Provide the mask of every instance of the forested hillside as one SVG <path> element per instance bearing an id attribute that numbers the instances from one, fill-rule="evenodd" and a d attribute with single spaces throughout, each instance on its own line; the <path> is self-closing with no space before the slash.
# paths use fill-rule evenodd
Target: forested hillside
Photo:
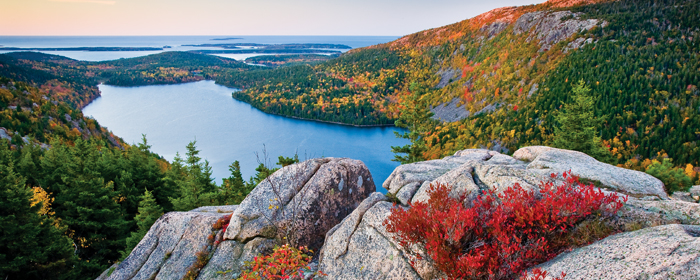
<path id="1" fill-rule="evenodd" d="M 551 1 L 538 5 L 501 8 L 455 24 L 416 33 L 386 44 L 351 51 L 339 58 L 317 65 L 218 76 L 219 83 L 240 87 L 246 90 L 234 93 L 234 97 L 252 104 L 263 111 L 299 117 L 356 124 L 387 124 L 404 115 L 403 123 L 411 123 L 416 131 L 414 146 L 421 146 L 421 159 L 441 158 L 463 148 L 484 147 L 509 152 L 525 145 L 552 144 L 556 116 L 563 104 L 569 103 L 572 86 L 582 80 L 591 89 L 595 115 L 604 122 L 597 129 L 612 155 L 606 161 L 642 170 L 651 163 L 650 159 L 672 158 L 675 165 L 687 169 L 687 174 L 695 175 L 700 157 L 700 104 L 698 86 L 700 82 L 700 14 L 700 3 L 690 0 L 621 0 L 617 1 Z M 430 120 L 427 114 L 415 114 L 422 109 L 430 109 L 435 113 Z"/>
<path id="2" fill-rule="evenodd" d="M 182 52 L 165 52 L 148 56 L 99 62 L 79 61 L 60 56 L 33 52 L 15 52 L 0 55 L 0 76 L 10 78 L 16 81 L 22 81 L 38 87 L 47 92 L 58 100 L 65 102 L 74 108 L 82 108 L 100 95 L 96 86 L 100 83 L 119 86 L 131 86 L 184 83 L 206 79 L 215 79 L 221 72 L 235 72 L 259 67 L 251 66 L 235 60 L 221 57 Z"/>
<path id="3" fill-rule="evenodd" d="M 206 205 L 238 204 L 257 183 L 273 171 L 264 166 L 257 167 L 258 175 L 246 181 L 242 177 L 238 161 L 230 164 L 231 176 L 218 184 L 211 179 L 211 168 L 206 160 L 200 158 L 194 141 L 184 148 L 186 157 L 177 156 L 171 164 L 152 152 L 144 137 L 142 143 L 129 145 L 99 125 L 97 121 L 82 115 L 80 108 L 98 96 L 97 83 L 109 79 L 136 77 L 128 83 L 167 83 L 182 82 L 195 75 L 185 70 L 187 75 L 147 75 L 151 70 L 172 67 L 203 71 L 220 67 L 241 67 L 242 63 L 200 55 L 180 53 L 96 64 L 36 53 L 12 53 L 0 56 L 0 185 L 0 276 L 4 279 L 94 279 L 103 271 L 129 253 L 163 212 L 176 210 L 185 211 Z M 296 160 L 281 158 L 285 165 Z"/>

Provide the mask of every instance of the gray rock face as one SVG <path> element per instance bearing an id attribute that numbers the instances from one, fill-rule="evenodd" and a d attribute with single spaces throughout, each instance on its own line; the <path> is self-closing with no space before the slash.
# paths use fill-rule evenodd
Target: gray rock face
<path id="1" fill-rule="evenodd" d="M 549 49 L 553 45 L 570 37 L 581 30 L 589 30 L 598 25 L 605 26 L 607 22 L 595 19 L 581 20 L 578 19 L 579 14 L 575 14 L 568 11 L 548 12 L 542 10 L 537 12 L 527 13 L 523 15 L 515 22 L 514 31 L 515 35 L 527 32 L 531 32 L 528 38 L 528 42 L 534 39 L 538 40 L 541 47 L 540 51 Z M 564 17 L 570 17 L 568 20 Z"/>
<path id="2" fill-rule="evenodd" d="M 198 252 L 209 252 L 210 259 L 198 274 L 198 279 L 231 279 L 239 276 L 245 263 L 260 254 L 270 252 L 280 239 L 276 232 L 270 232 L 271 227 L 262 216 L 261 209 L 267 210 L 279 227 L 289 227 L 286 223 L 296 221 L 296 241 L 313 249 L 320 248 L 327 231 L 335 226 L 370 194 L 376 190 L 370 173 L 361 161 L 347 159 L 327 158 L 311 160 L 286 167 L 271 175 L 271 180 L 259 184 L 240 206 L 215 206 L 201 207 L 188 212 L 170 212 L 160 218 L 126 259 L 114 267 L 112 272 L 106 271 L 97 279 L 181 279 L 196 261 Z M 237 222 L 237 227 L 228 227 L 226 235 L 233 237 L 224 241 L 223 231 L 211 229 L 217 220 L 227 215 L 232 215 L 231 223 Z M 270 198 L 283 200 L 279 209 L 270 209 Z M 212 233 L 219 242 L 207 240 Z M 257 200 L 264 201 L 264 207 L 258 207 Z M 292 205 L 299 208 L 296 212 L 289 210 Z M 271 195 L 274 184 L 277 195 Z M 291 216 L 293 212 L 298 215 L 297 220 Z M 236 230 L 236 234 L 229 235 L 231 230 Z"/>
<path id="3" fill-rule="evenodd" d="M 320 271 L 328 275 L 326 279 L 421 279 L 404 256 L 402 251 L 398 250 L 391 236 L 387 234 L 382 222 L 388 217 L 392 204 L 388 202 L 382 201 L 373 195 L 354 212 L 334 231 L 329 233 L 320 261 Z"/>
<path id="4" fill-rule="evenodd" d="M 194 209 L 189 211 L 190 212 L 200 212 L 221 213 L 232 213 L 237 209 L 238 205 L 226 205 L 222 206 L 205 206 Z"/>
<path id="5" fill-rule="evenodd" d="M 447 69 L 438 71 L 437 74 L 442 78 L 436 87 L 439 88 L 443 88 L 448 85 L 451 81 L 456 80 L 457 77 L 459 77 L 460 72 L 458 69 L 448 68 Z"/>
<path id="6" fill-rule="evenodd" d="M 689 193 L 693 196 L 700 196 L 700 185 L 698 186 L 694 186 L 690 188 Z"/>
<path id="7" fill-rule="evenodd" d="M 453 122 L 461 120 L 469 117 L 470 112 L 465 109 L 463 104 L 461 105 L 459 104 L 461 100 L 460 98 L 453 98 L 450 102 L 439 105 L 429 110 L 435 114 L 430 118 L 437 120 L 445 122 Z"/>
<path id="8" fill-rule="evenodd" d="M 692 202 L 694 203 L 698 201 L 694 198 L 692 196 L 689 192 L 684 192 L 676 191 L 678 192 L 674 192 L 671 196 L 671 198 L 676 200 L 688 202 Z"/>
<path id="9" fill-rule="evenodd" d="M 181 279 L 190 265 L 194 263 L 196 253 L 200 251 L 205 244 L 213 223 L 224 214 L 195 212 L 170 212 L 159 218 L 146 235 L 126 259 L 119 264 L 109 277 L 103 278 L 112 280 L 123 279 Z"/>
<path id="10" fill-rule="evenodd" d="M 652 195 L 664 199 L 668 198 L 661 181 L 645 173 L 622 168 L 599 162 L 593 158 L 583 153 L 541 146 L 533 146 L 520 149 L 513 154 L 513 158 L 531 162 L 527 168 L 545 175 L 551 173 L 561 173 L 562 171 L 571 170 L 573 174 L 586 179 L 594 181 L 598 181 L 608 188 L 615 191 L 635 196 L 645 196 Z"/>
<path id="11" fill-rule="evenodd" d="M 483 149 L 472 149 L 460 151 L 451 156 L 441 159 L 402 165 L 396 168 L 383 185 L 391 194 L 395 194 L 400 207 L 408 207 L 409 202 L 427 201 L 430 186 L 438 183 L 447 184 L 451 187 L 451 196 L 472 199 L 479 193 L 489 190 L 500 192 L 516 183 L 527 189 L 538 190 L 540 182 L 552 180 L 549 174 L 571 170 L 582 178 L 600 182 L 604 192 L 621 192 L 634 194 L 640 198 L 630 196 L 627 203 L 618 214 L 618 222 L 634 224 L 644 227 L 675 223 L 700 225 L 700 204 L 668 199 L 659 180 L 645 173 L 619 168 L 602 163 L 582 153 L 545 147 L 526 147 L 515 152 L 514 157 Z M 381 223 L 390 215 L 392 204 L 386 201 L 378 194 L 373 194 L 342 222 L 328 232 L 319 262 L 320 270 L 329 275 L 326 279 L 436 279 L 442 276 L 427 259 L 416 260 L 406 254 Z M 410 266 L 411 259 L 416 262 L 415 267 Z M 677 267 L 672 270 L 677 271 L 687 266 Z"/>
<path id="12" fill-rule="evenodd" d="M 700 279 L 700 226 L 679 225 L 675 224 L 655 227 L 614 235 L 594 243 L 588 246 L 565 253 L 543 264 L 538 266 L 553 275 L 559 275 L 563 272 L 567 274 L 565 279 L 613 279 L 617 280 L 628 279 Z"/>
<path id="13" fill-rule="evenodd" d="M 234 212 L 224 239 L 245 242 L 255 237 L 276 238 L 289 237 L 297 246 L 307 246 L 313 250 L 319 249 L 322 245 L 326 232 L 336 225 L 376 189 L 370 173 L 366 166 L 360 161 L 342 158 L 323 158 L 310 160 L 285 167 L 271 175 L 268 179 L 260 183 L 242 202 Z M 289 236 L 288 232 L 294 233 Z"/>

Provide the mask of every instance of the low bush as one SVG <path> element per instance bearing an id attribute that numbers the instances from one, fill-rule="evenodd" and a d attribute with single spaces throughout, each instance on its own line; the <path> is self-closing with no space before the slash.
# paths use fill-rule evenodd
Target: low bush
<path id="1" fill-rule="evenodd" d="M 303 270 L 310 271 L 309 262 L 311 261 L 313 252 L 304 247 L 295 248 L 286 244 L 280 247 L 276 246 L 271 254 L 266 256 L 256 256 L 253 261 L 246 263 L 246 270 L 243 271 L 239 279 L 244 280 L 253 279 L 257 280 L 278 279 L 304 279 Z"/>
<path id="2" fill-rule="evenodd" d="M 682 168 L 673 167 L 672 160 L 668 158 L 664 158 L 661 162 L 655 160 L 646 168 L 645 172 L 657 178 L 663 182 L 665 186 L 666 192 L 670 195 L 677 191 L 688 191 L 692 185 L 692 181 L 691 177 L 687 176 Z"/>
<path id="3" fill-rule="evenodd" d="M 429 257 L 437 268 L 444 272 L 450 279 L 516 279 L 525 269 L 553 258 L 571 245 L 569 233 L 578 224 L 593 214 L 600 215 L 612 215 L 620 209 L 627 198 L 620 199 L 617 194 L 606 194 L 590 185 L 581 184 L 569 171 L 563 175 L 564 183 L 555 187 L 553 182 L 541 183 L 539 190 L 526 190 L 517 184 L 498 194 L 494 191 L 486 192 L 465 205 L 466 195 L 459 198 L 449 197 L 450 189 L 444 185 L 432 185 L 429 191 L 430 197 L 427 203 L 419 202 L 412 204 L 410 208 L 394 207 L 390 215 L 384 222 L 388 232 L 393 233 L 397 242 L 417 259 Z M 417 245 L 418 250 L 410 250 Z"/>

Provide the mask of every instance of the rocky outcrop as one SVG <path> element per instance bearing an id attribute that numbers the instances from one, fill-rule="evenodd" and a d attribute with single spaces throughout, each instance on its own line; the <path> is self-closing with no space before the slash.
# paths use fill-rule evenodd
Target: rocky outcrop
<path id="1" fill-rule="evenodd" d="M 323 158 L 310 160 L 282 168 L 257 186 L 249 196 L 238 206 L 217 206 L 201 207 L 188 212 L 170 212 L 160 218 L 126 259 L 103 273 L 98 279 L 181 279 L 195 262 L 199 252 L 208 252 L 209 260 L 199 273 L 197 279 L 230 279 L 238 277 L 245 262 L 250 261 L 259 254 L 269 252 L 285 236 L 280 232 L 285 229 L 292 229 L 296 244 L 316 249 L 321 247 L 327 231 L 338 224 L 375 190 L 374 182 L 366 166 L 360 161 L 342 158 Z M 213 224 L 226 215 L 231 215 L 230 225 L 225 232 L 212 229 Z M 220 242 L 213 242 L 207 239 L 212 233 Z"/>
<path id="2" fill-rule="evenodd" d="M 437 120 L 445 122 L 454 122 L 469 117 L 470 112 L 464 108 L 464 104 L 460 104 L 462 100 L 459 98 L 453 98 L 450 102 L 441 104 L 435 107 L 430 110 L 434 115 L 430 118 Z"/>
<path id="3" fill-rule="evenodd" d="M 226 214 L 198 212 L 170 212 L 159 218 L 146 235 L 126 259 L 119 264 L 111 273 L 105 273 L 100 279 L 108 279 L 112 280 L 123 279 L 181 279 L 185 274 L 187 270 L 196 260 L 196 255 L 207 243 L 207 237 L 211 232 L 211 226 L 217 219 Z"/>
<path id="4" fill-rule="evenodd" d="M 318 257 L 318 269 L 327 275 L 326 279 L 437 279 L 446 277 L 433 264 L 429 258 L 415 259 L 387 232 L 384 223 L 394 207 L 410 207 L 411 203 L 427 200 L 430 186 L 437 183 L 449 185 L 453 197 L 469 200 L 486 191 L 501 192 L 517 183 L 527 189 L 537 190 L 543 181 L 564 179 L 559 176 L 550 176 L 568 171 L 594 184 L 605 192 L 614 192 L 629 198 L 612 222 L 621 228 L 635 231 L 614 235 L 590 245 L 567 252 L 539 266 L 553 275 L 567 273 L 566 279 L 666 279 L 673 276 L 677 279 L 691 279 L 699 274 L 700 242 L 700 204 L 667 197 L 662 182 L 645 173 L 619 168 L 600 162 L 582 153 L 540 146 L 521 148 L 511 156 L 484 149 L 467 149 L 441 159 L 402 165 L 396 168 L 383 185 L 390 195 L 375 192 L 375 185 L 369 172 L 362 162 L 343 158 L 314 159 L 282 168 L 256 187 L 240 205 L 203 207 L 187 212 L 172 212 L 161 217 L 127 258 L 103 273 L 98 279 L 181 279 L 195 262 L 197 252 L 208 252 L 209 260 L 199 272 L 197 279 L 230 279 L 238 277 L 245 262 L 260 254 L 268 252 L 285 237 L 297 244 L 315 249 L 321 247 Z M 232 218 L 225 232 L 211 228 L 217 220 L 228 215 Z M 213 234 L 216 241 L 207 240 Z"/>
<path id="5" fill-rule="evenodd" d="M 540 51 L 547 50 L 552 46 L 570 37 L 581 30 L 589 30 L 596 26 L 605 26 L 607 22 L 594 19 L 583 20 L 579 19 L 580 14 L 567 11 L 550 12 L 544 11 L 538 11 L 524 14 L 515 22 L 513 31 L 516 35 L 521 33 L 530 32 L 527 41 L 531 41 L 537 39 L 541 47 Z M 581 46 L 582 42 L 581 43 L 575 47 Z"/>
<path id="6" fill-rule="evenodd" d="M 325 158 L 311 160 L 285 167 L 262 182 L 245 198 L 233 213 L 230 224 L 226 232 L 225 239 L 246 242 L 255 237 L 274 238 L 291 238 L 292 244 L 309 247 L 314 250 L 319 249 L 322 245 L 326 232 L 339 223 L 376 189 L 372 178 L 366 166 L 360 161 L 342 158 Z"/>
<path id="7" fill-rule="evenodd" d="M 443 88 L 453 81 L 459 78 L 460 72 L 458 69 L 448 68 L 443 70 L 442 69 L 437 72 L 437 74 L 441 77 L 440 81 L 436 87 L 439 88 Z"/>
<path id="8" fill-rule="evenodd" d="M 639 227 L 649 227 L 676 223 L 700 225 L 700 204 L 668 199 L 661 181 L 645 173 L 619 168 L 599 162 L 583 153 L 546 147 L 527 147 L 516 151 L 513 157 L 489 150 L 477 149 L 464 150 L 442 159 L 402 165 L 395 169 L 383 185 L 395 198 L 400 207 L 408 207 L 409 202 L 427 201 L 429 185 L 438 183 L 447 184 L 451 187 L 451 196 L 458 197 L 465 195 L 467 200 L 472 199 L 478 194 L 488 190 L 500 192 L 517 183 L 527 189 L 537 189 L 542 181 L 561 180 L 561 176 L 551 179 L 551 173 L 559 174 L 570 170 L 574 174 L 599 186 L 606 192 L 617 192 L 622 196 L 629 194 L 627 203 L 619 213 L 616 221 Z M 438 279 L 440 275 L 428 260 L 414 260 L 416 265 L 412 267 L 406 253 L 386 231 L 382 223 L 388 217 L 393 206 L 378 194 L 373 194 L 335 228 L 328 232 L 319 262 L 320 270 L 329 275 L 326 279 Z M 616 279 L 613 274 L 605 279 Z"/>
<path id="9" fill-rule="evenodd" d="M 520 149 L 513 154 L 513 158 L 530 162 L 527 169 L 536 170 L 544 175 L 555 172 L 560 172 L 563 170 L 571 170 L 573 174 L 592 181 L 599 182 L 605 187 L 615 191 L 637 197 L 650 196 L 655 196 L 662 199 L 668 198 L 663 183 L 659 180 L 645 173 L 613 166 L 605 163 L 600 162 L 585 154 L 579 152 L 559 149 L 542 146 L 533 146 Z"/>
<path id="10" fill-rule="evenodd" d="M 553 275 L 560 275 L 563 271 L 566 275 L 565 279 L 620 279 L 698 279 L 700 275 L 700 226 L 692 226 L 675 224 L 648 228 L 636 231 L 614 235 L 594 243 L 588 246 L 565 253 L 539 266 Z"/>
<path id="11" fill-rule="evenodd" d="M 689 189 L 689 191 L 690 195 L 698 202 L 700 203 L 700 186 L 694 186 Z"/>

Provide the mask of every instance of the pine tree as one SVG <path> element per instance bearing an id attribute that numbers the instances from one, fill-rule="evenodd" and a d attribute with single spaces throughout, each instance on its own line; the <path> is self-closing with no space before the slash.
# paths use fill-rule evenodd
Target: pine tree
<path id="1" fill-rule="evenodd" d="M 157 219 L 163 215 L 163 210 L 157 203 L 154 197 L 150 191 L 146 190 L 141 201 L 139 202 L 138 213 L 135 218 L 136 223 L 138 228 L 137 231 L 131 233 L 130 237 L 126 238 L 126 249 L 122 253 L 122 259 L 126 258 L 130 253 L 143 238 Z"/>
<path id="2" fill-rule="evenodd" d="M 595 110 L 593 98 L 588 94 L 590 90 L 582 80 L 572 89 L 572 103 L 564 104 L 563 111 L 558 112 L 555 118 L 559 126 L 555 128 L 554 142 L 553 146 L 559 148 L 579 151 L 587 154 L 601 161 L 606 161 L 609 157 L 609 152 L 603 145 L 597 129 L 600 125 L 602 121 L 595 117 L 594 110 Z"/>
<path id="3" fill-rule="evenodd" d="M 31 189 L 25 186 L 25 179 L 16 173 L 6 142 L 2 141 L 0 145 L 0 279 L 64 279 L 71 278 L 70 270 L 76 261 L 70 239 L 62 235 L 63 228 L 56 228 L 54 220 L 47 215 L 40 215 L 42 203 L 32 205 L 31 200 L 33 193 Z"/>
<path id="4" fill-rule="evenodd" d="M 426 149 L 425 145 L 422 140 L 423 134 L 429 130 L 432 123 L 430 118 L 433 114 L 428 108 L 425 102 L 421 101 L 421 97 L 425 90 L 424 88 L 416 83 L 412 83 L 410 87 L 411 94 L 401 104 L 406 108 L 395 122 L 395 126 L 408 129 L 409 131 L 402 134 L 395 132 L 395 135 L 400 138 L 409 139 L 411 144 L 403 146 L 392 146 L 392 151 L 396 154 L 393 160 L 404 164 L 423 160 L 423 153 Z M 404 157 L 398 154 L 406 154 Z"/>

